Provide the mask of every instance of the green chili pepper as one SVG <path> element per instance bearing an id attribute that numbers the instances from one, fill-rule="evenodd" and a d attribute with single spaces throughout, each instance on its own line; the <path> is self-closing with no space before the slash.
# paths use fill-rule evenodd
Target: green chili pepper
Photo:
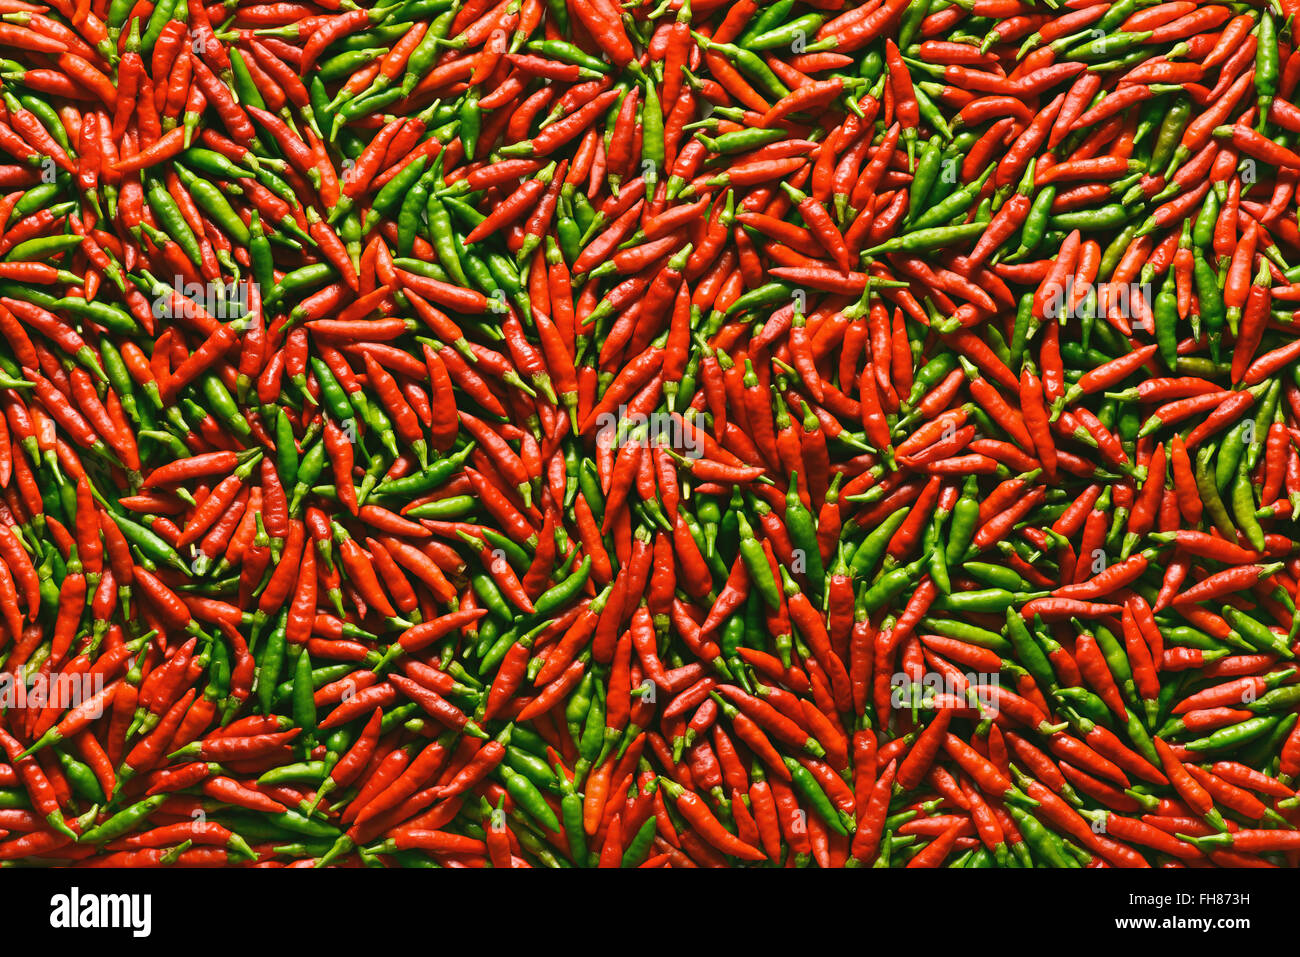
<path id="1" fill-rule="evenodd" d="M 850 564 L 851 573 L 855 579 L 868 577 L 875 569 L 893 535 L 906 519 L 911 506 L 905 506 L 892 513 L 867 535 L 855 552 Z"/>
<path id="2" fill-rule="evenodd" d="M 310 656 L 304 647 L 299 654 L 295 667 L 292 707 L 295 724 L 304 729 L 304 738 L 309 742 L 314 740 L 314 733 L 317 719 Z"/>
<path id="3" fill-rule="evenodd" d="M 814 810 L 835 832 L 847 837 L 849 834 L 849 827 L 854 826 L 851 820 L 846 823 L 812 774 L 795 759 L 783 756 L 783 761 L 797 790 L 810 802 Z"/>
<path id="4" fill-rule="evenodd" d="M 740 538 L 739 551 L 749 573 L 751 581 L 769 609 L 774 610 L 781 606 L 781 592 L 765 552 L 744 515 L 738 513 L 737 518 Z"/>
<path id="5" fill-rule="evenodd" d="M 173 547 L 151 530 L 123 516 L 112 514 L 111 516 L 127 541 L 138 549 L 143 556 L 158 565 L 164 565 L 187 574 L 190 570 Z"/>
<path id="6" fill-rule="evenodd" d="M 1031 851 L 1049 866 L 1055 868 L 1076 868 L 1080 865 L 1067 854 L 1059 836 L 1050 831 L 1031 815 L 1025 811 L 1013 805 L 1007 805 L 1006 808 L 1013 818 L 1018 830 Z"/>
<path id="7" fill-rule="evenodd" d="M 1280 70 L 1280 57 L 1275 25 L 1271 11 L 1265 8 L 1260 17 L 1256 29 L 1256 40 L 1255 73 L 1254 83 L 1258 99 L 1259 119 L 1262 128 L 1269 111 L 1273 98 L 1277 94 Z"/>
<path id="8" fill-rule="evenodd" d="M 442 175 L 441 156 L 428 171 L 420 177 L 405 193 L 397 218 L 398 228 L 398 251 L 400 256 L 409 256 L 416 237 L 420 230 L 420 222 L 425 210 L 428 197 L 435 183 Z"/>
<path id="9" fill-rule="evenodd" d="M 1013 645 L 997 633 L 965 622 L 927 617 L 922 620 L 922 625 L 927 631 L 992 650 L 1005 657 L 1011 657 L 1014 651 Z"/>
<path id="10" fill-rule="evenodd" d="M 140 41 L 140 48 L 143 54 L 150 53 L 163 29 L 169 21 L 173 19 L 179 0 L 161 0 L 154 7 L 149 17 Z M 184 17 L 174 17 L 179 20 Z"/>
<path id="11" fill-rule="evenodd" d="M 1217 529 L 1231 540 L 1235 540 L 1237 531 L 1221 499 L 1215 479 L 1209 463 L 1214 451 L 1213 446 L 1202 446 L 1197 452 L 1195 474 L 1197 487 L 1207 515 Z"/>
<path id="12" fill-rule="evenodd" d="M 591 556 L 585 556 L 574 572 L 566 578 L 546 591 L 534 601 L 535 615 L 546 615 L 559 608 L 566 607 L 585 586 L 590 574 L 591 566 Z"/>
<path id="13" fill-rule="evenodd" d="M 1209 735 L 1188 742 L 1183 746 L 1191 751 L 1213 751 L 1229 748 L 1234 748 L 1268 733 L 1282 720 L 1278 717 L 1255 717 L 1217 730 Z"/>
<path id="14" fill-rule="evenodd" d="M 824 592 L 825 582 L 825 571 L 817 538 L 815 521 L 811 511 L 805 507 L 798 494 L 797 473 L 792 473 L 786 499 L 785 525 L 796 547 L 801 550 L 805 565 L 806 578 L 812 587 L 814 596 L 819 600 Z"/>
<path id="15" fill-rule="evenodd" d="M 789 94 L 790 90 L 777 76 L 761 57 L 752 51 L 731 43 L 717 43 L 692 30 L 692 35 L 705 49 L 718 52 L 732 61 L 738 69 L 754 80 L 760 92 L 779 99 Z"/>
<path id="16" fill-rule="evenodd" d="M 82 834 L 78 839 L 80 843 L 95 844 L 104 843 L 129 833 L 134 830 L 165 802 L 170 797 L 166 794 L 157 794 L 143 799 L 119 811 L 108 819 L 94 828 Z"/>
<path id="17" fill-rule="evenodd" d="M 937 226 L 946 223 L 967 212 L 996 166 L 992 164 L 971 183 L 963 186 L 945 198 L 919 213 L 910 225 L 914 230 Z M 927 156 L 924 151 L 918 162 L 918 177 Z M 913 206 L 909 203 L 909 208 L 920 210 L 920 205 Z M 915 177 L 912 186 L 917 186 Z"/>
<path id="18" fill-rule="evenodd" d="M 234 89 L 239 98 L 240 102 L 252 105 L 261 109 L 266 109 L 266 104 L 251 73 L 242 55 L 239 50 L 232 48 L 230 52 L 231 70 Z"/>
<path id="19" fill-rule="evenodd" d="M 740 44 L 751 50 L 760 51 L 786 47 L 805 40 L 815 34 L 827 18 L 824 14 L 812 12 L 786 22 L 782 25 L 766 31 Z"/>
<path id="20" fill-rule="evenodd" d="M 541 793 L 530 780 L 502 763 L 496 768 L 496 774 L 512 798 L 523 811 L 549 831 L 557 833 L 562 829 L 560 822 L 545 800 Z"/>
<path id="21" fill-rule="evenodd" d="M 584 51 L 570 42 L 561 39 L 532 40 L 526 45 L 529 50 L 548 58 L 571 64 L 603 74 L 608 74 L 611 68 L 609 63 Z"/>
<path id="22" fill-rule="evenodd" d="M 196 268 L 201 267 L 202 257 L 198 239 L 180 209 L 162 184 L 161 180 L 151 179 L 146 191 L 146 199 L 165 231 L 181 248 Z"/>
<path id="23" fill-rule="evenodd" d="M 880 575 L 871 585 L 861 599 L 861 605 L 868 613 L 873 612 L 906 590 L 908 586 L 914 582 L 925 566 L 929 556 L 924 556 L 916 562 L 895 568 Z M 943 596 L 950 598 L 954 596 Z"/>
<path id="24" fill-rule="evenodd" d="M 971 613 L 984 613 L 997 614 L 1003 612 L 1020 599 L 1016 594 L 1001 588 L 984 589 L 955 592 L 951 594 L 937 596 L 931 606 L 936 610 Z"/>
<path id="25" fill-rule="evenodd" d="M 929 215 L 934 212 L 933 208 L 927 209 L 924 204 L 938 178 L 943 160 L 942 154 L 943 150 L 942 143 L 936 136 L 928 140 L 917 159 L 912 181 L 909 188 L 909 224 L 913 229 L 922 228 L 915 221 L 919 213 L 925 209 Z"/>
<path id="26" fill-rule="evenodd" d="M 915 230 L 904 235 L 887 241 L 865 251 L 864 255 L 877 256 L 884 253 L 900 251 L 926 251 L 963 243 L 981 235 L 987 226 L 983 221 L 957 225 Z"/>

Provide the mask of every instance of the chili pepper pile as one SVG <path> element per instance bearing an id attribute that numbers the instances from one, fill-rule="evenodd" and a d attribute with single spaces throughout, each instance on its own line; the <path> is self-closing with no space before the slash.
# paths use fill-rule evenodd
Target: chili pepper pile
<path id="1" fill-rule="evenodd" d="M 662 0 L 402 0 L 361 9 L 349 0 L 0 0 L 0 667 L 0 859 L 8 866 L 880 867 L 1295 866 L 1300 857 L 1300 686 L 1294 665 L 1300 561 L 1291 531 L 1300 500 L 1300 237 L 1294 196 L 1300 173 L 1300 56 L 1283 6 L 1136 0 Z"/>

